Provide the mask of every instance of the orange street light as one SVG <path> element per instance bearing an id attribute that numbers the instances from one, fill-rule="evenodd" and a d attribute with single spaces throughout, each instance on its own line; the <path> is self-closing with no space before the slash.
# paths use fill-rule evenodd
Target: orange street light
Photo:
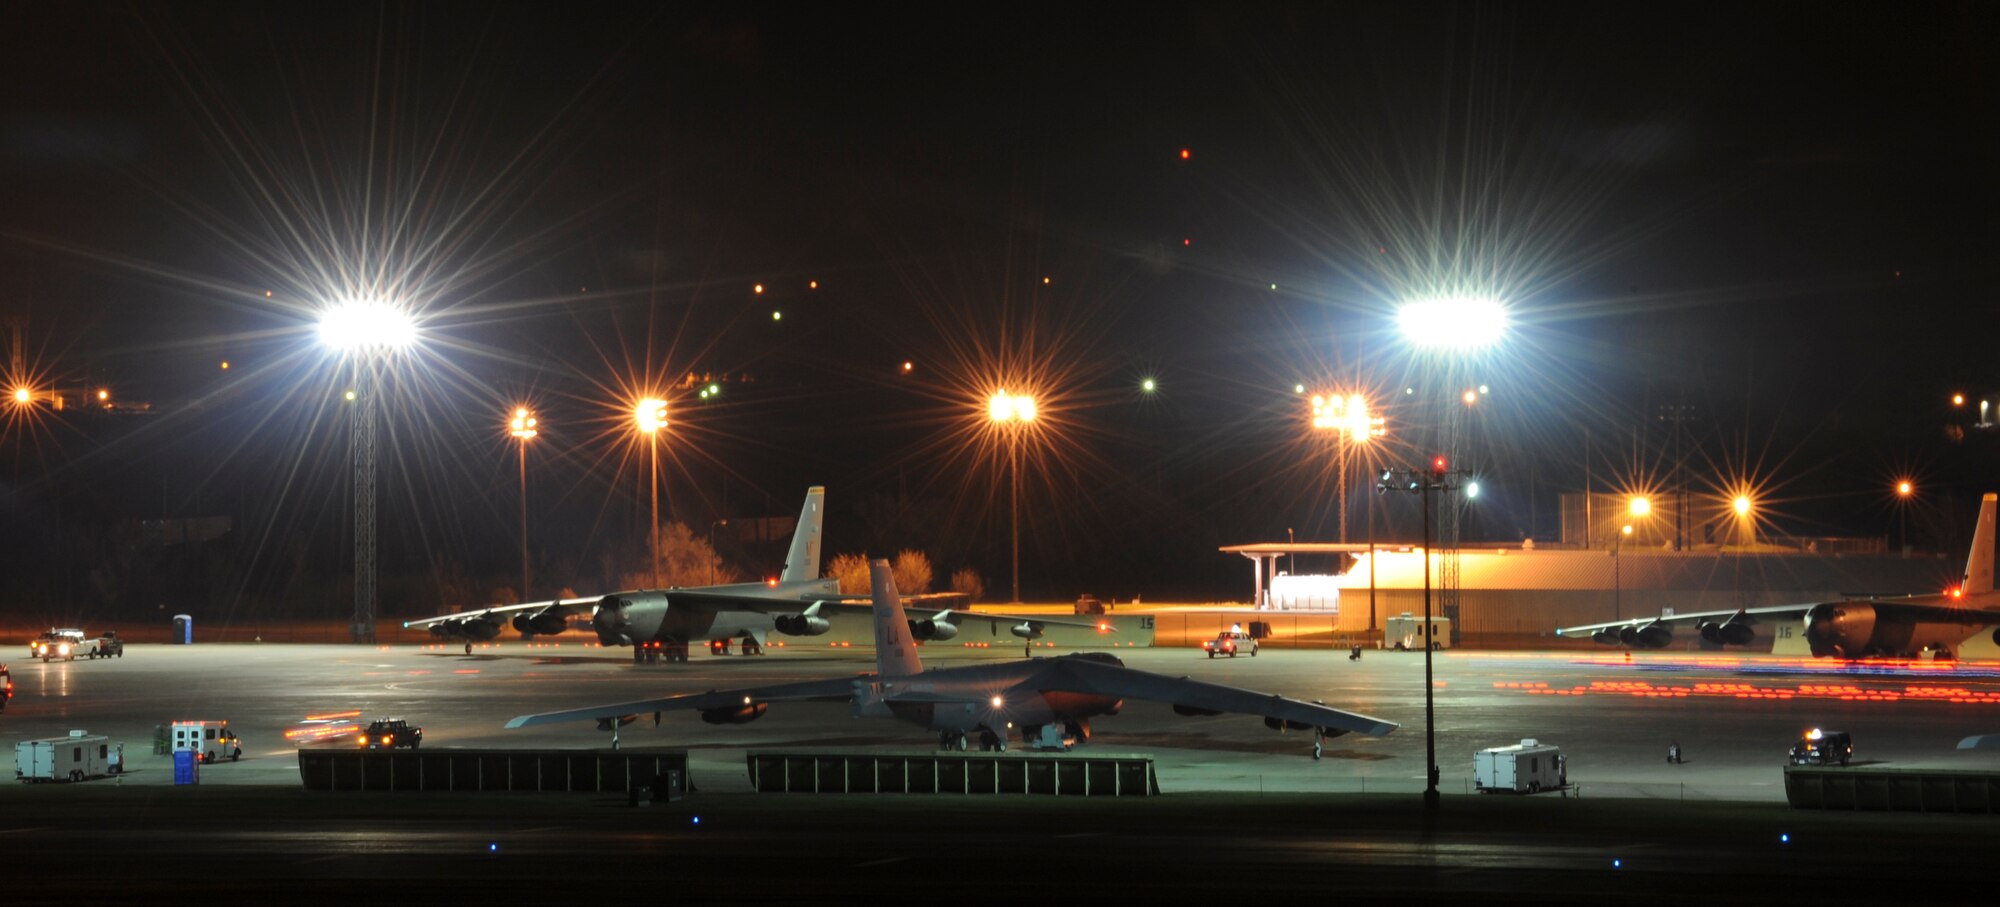
<path id="1" fill-rule="evenodd" d="M 990 422 L 1013 428 L 1007 432 L 1010 468 L 1010 504 L 1012 560 L 1012 602 L 1020 602 L 1019 579 L 1019 437 L 1021 427 L 1036 420 L 1037 414 L 1035 399 L 1030 395 L 1013 395 L 1003 388 L 989 398 L 987 411 Z"/>
<path id="2" fill-rule="evenodd" d="M 634 409 L 635 425 L 638 431 L 646 435 L 649 452 L 649 484 L 651 504 L 648 539 L 655 588 L 661 586 L 658 543 L 659 519 L 657 444 L 657 433 L 668 425 L 667 404 L 663 400 L 649 397 L 639 400 Z"/>
<path id="3" fill-rule="evenodd" d="M 517 406 L 509 423 L 510 435 L 517 440 L 520 490 L 521 579 L 520 600 L 529 600 L 530 572 L 528 521 L 528 504 L 525 465 L 527 442 L 538 435 L 538 421 L 527 406 Z"/>

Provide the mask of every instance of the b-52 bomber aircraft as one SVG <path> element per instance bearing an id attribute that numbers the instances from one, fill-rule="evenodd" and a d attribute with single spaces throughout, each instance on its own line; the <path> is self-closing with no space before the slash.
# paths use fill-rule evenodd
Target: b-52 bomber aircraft
<path id="1" fill-rule="evenodd" d="M 886 717 L 917 724 L 939 733 L 940 748 L 963 751 L 970 733 L 979 732 L 985 747 L 1004 750 L 1013 736 L 1038 749 L 1064 749 L 1088 739 L 1090 718 L 1118 713 L 1127 699 L 1165 702 L 1182 715 L 1248 714 L 1262 716 L 1271 729 L 1314 730 L 1313 758 L 1321 757 L 1324 738 L 1352 731 L 1379 736 L 1396 730 L 1395 723 L 1314 703 L 1234 687 L 1131 669 L 1110 653 L 1089 653 L 944 668 L 922 668 L 888 562 L 878 559 L 871 564 L 873 624 L 878 670 L 871 674 L 677 696 L 516 717 L 507 723 L 508 729 L 595 718 L 601 729 L 613 730 L 647 712 L 684 711 L 698 711 L 709 724 L 745 724 L 764 715 L 770 703 L 808 701 L 849 702 L 855 717 Z"/>
<path id="2" fill-rule="evenodd" d="M 1923 653 L 1955 659 L 1961 643 L 2000 624 L 2000 595 L 1994 587 L 1996 493 L 1984 494 L 1962 582 L 1942 594 L 1887 598 L 1866 598 L 1674 615 L 1561 628 L 1557 636 L 1589 636 L 1600 643 L 1646 649 L 1670 645 L 1673 624 L 1693 624 L 1704 640 L 1723 645 L 1746 645 L 1753 639 L 1755 626 L 1762 620 L 1800 619 L 1813 656 L 1831 658 L 1916 657 Z"/>
<path id="3" fill-rule="evenodd" d="M 632 646 L 635 663 L 652 661 L 687 662 L 691 641 L 721 642 L 742 638 L 760 650 L 768 634 L 811 637 L 830 631 L 829 615 L 841 610 L 864 611 L 865 605 L 844 604 L 837 580 L 819 577 L 824 487 L 809 488 L 783 570 L 777 583 L 743 583 L 697 587 L 623 591 L 597 596 L 504 605 L 404 622 L 404 628 L 426 628 L 439 638 L 463 640 L 469 656 L 473 643 L 495 639 L 508 624 L 526 637 L 558 634 L 567 629 L 571 617 L 587 613 L 602 646 Z M 1030 641 L 1041 637 L 1047 625 L 1099 626 L 1065 619 L 984 614 L 944 610 L 912 624 L 918 639 L 942 641 L 954 637 L 965 622 L 987 623 L 995 636 L 1003 625 L 1009 635 Z"/>

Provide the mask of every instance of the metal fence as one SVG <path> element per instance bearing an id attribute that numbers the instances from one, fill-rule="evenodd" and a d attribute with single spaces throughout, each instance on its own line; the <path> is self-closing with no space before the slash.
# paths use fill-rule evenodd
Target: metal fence
<path id="1" fill-rule="evenodd" d="M 2000 812 L 2000 772 L 1843 767 L 1791 766 L 1785 770 L 1785 789 L 1788 802 L 1797 809 L 1987 813 Z"/>
<path id="2" fill-rule="evenodd" d="M 352 750 L 309 747 L 299 750 L 299 769 L 305 789 L 320 791 L 442 791 L 627 792 L 640 787 L 664 788 L 674 793 L 692 790 L 685 751 L 546 750 L 542 751 L 465 749 L 413 750 Z"/>
<path id="3" fill-rule="evenodd" d="M 1151 796 L 1160 794 L 1151 758 L 1142 756 L 1091 756 L 1001 753 L 841 754 L 751 753 L 747 757 L 751 786 L 760 793 L 1014 794 L 1062 796 Z"/>

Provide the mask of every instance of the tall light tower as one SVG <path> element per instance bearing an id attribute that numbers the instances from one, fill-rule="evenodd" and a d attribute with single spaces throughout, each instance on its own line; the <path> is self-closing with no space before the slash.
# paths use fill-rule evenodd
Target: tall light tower
<path id="1" fill-rule="evenodd" d="M 1899 537 L 1898 541 L 1902 557 L 1908 558 L 1910 550 L 1907 537 L 1907 512 L 1911 498 L 1915 490 L 1913 482 L 1908 479 L 1898 480 L 1895 488 L 1899 521 Z"/>
<path id="2" fill-rule="evenodd" d="M 517 406 L 509 423 L 510 435 L 517 440 L 520 484 L 521 585 L 519 598 L 524 601 L 531 599 L 530 586 L 531 581 L 530 570 L 528 524 L 528 503 L 525 464 L 525 459 L 528 442 L 538 435 L 538 421 L 527 406 Z"/>
<path id="3" fill-rule="evenodd" d="M 1384 471 L 1377 486 L 1378 494 L 1393 489 L 1419 495 L 1423 526 L 1424 626 L 1422 637 L 1424 641 L 1427 784 L 1423 797 L 1426 809 L 1436 809 L 1441 801 L 1438 786 L 1440 772 L 1436 758 L 1435 739 L 1434 689 L 1432 655 L 1437 646 L 1432 619 L 1431 553 L 1432 543 L 1430 516 L 1433 494 L 1455 490 L 1464 479 L 1464 472 L 1450 469 L 1448 459 L 1441 455 L 1433 458 L 1426 472 L 1413 469 Z"/>
<path id="4" fill-rule="evenodd" d="M 1462 365 L 1502 340 L 1510 323 L 1503 303 L 1492 297 L 1459 293 L 1409 302 L 1397 309 L 1396 321 L 1407 342 L 1421 353 L 1437 358 L 1442 367 L 1434 369 L 1430 379 L 1456 391 L 1465 387 Z M 1439 595 L 1444 616 L 1450 621 L 1455 642 L 1461 632 L 1458 549 L 1462 499 L 1439 506 Z M 1439 448 L 1450 463 L 1462 462 L 1460 446 L 1463 423 L 1487 391 L 1483 385 L 1461 393 L 1462 407 L 1446 403 Z"/>
<path id="5" fill-rule="evenodd" d="M 377 588 L 376 539 L 377 401 L 388 360 L 399 350 L 417 341 L 417 326 L 409 313 L 394 303 L 372 300 L 346 300 L 325 311 L 318 327 L 322 342 L 352 363 L 356 382 L 346 397 L 356 405 L 352 412 L 351 455 L 354 471 L 355 558 L 354 594 L 355 604 L 351 633 L 355 642 L 373 643 Z"/>
<path id="6" fill-rule="evenodd" d="M 646 437 L 649 454 L 649 493 L 651 504 L 648 538 L 649 555 L 651 562 L 654 588 L 662 587 L 659 558 L 659 516 L 657 438 L 658 432 L 668 425 L 666 403 L 662 399 L 648 397 L 637 402 L 634 410 L 635 428 Z"/>
<path id="7" fill-rule="evenodd" d="M 1002 388 L 988 400 L 988 419 L 1006 430 L 1009 454 L 1012 567 L 1012 602 L 1020 603 L 1019 570 L 1019 455 L 1020 433 L 1037 418 L 1035 398 L 1025 395 L 1011 395 Z"/>
<path id="8" fill-rule="evenodd" d="M 1339 443 L 1338 470 L 1339 541 L 1344 544 L 1348 541 L 1347 484 L 1353 445 L 1366 443 L 1385 434 L 1384 418 L 1373 416 L 1365 396 L 1358 394 L 1315 395 L 1311 398 L 1312 412 L 1311 425 L 1314 430 L 1334 432 Z"/>

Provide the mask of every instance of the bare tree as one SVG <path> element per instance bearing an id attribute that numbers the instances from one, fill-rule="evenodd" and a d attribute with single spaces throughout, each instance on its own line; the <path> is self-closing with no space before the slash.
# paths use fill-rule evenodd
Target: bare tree
<path id="1" fill-rule="evenodd" d="M 950 588 L 954 592 L 966 595 L 972 601 L 979 601 L 983 596 L 985 589 L 983 579 L 977 571 L 970 567 L 960 568 L 951 575 Z"/>
<path id="2" fill-rule="evenodd" d="M 864 554 L 845 553 L 835 556 L 828 564 L 824 573 L 825 578 L 833 578 L 839 580 L 839 591 L 844 595 L 861 595 L 868 594 L 870 590 L 870 577 L 868 561 Z"/>
<path id="3" fill-rule="evenodd" d="M 921 551 L 913 549 L 905 549 L 897 554 L 892 567 L 893 574 L 898 592 L 903 595 L 919 595 L 928 593 L 933 579 L 933 569 L 929 558 Z"/>

